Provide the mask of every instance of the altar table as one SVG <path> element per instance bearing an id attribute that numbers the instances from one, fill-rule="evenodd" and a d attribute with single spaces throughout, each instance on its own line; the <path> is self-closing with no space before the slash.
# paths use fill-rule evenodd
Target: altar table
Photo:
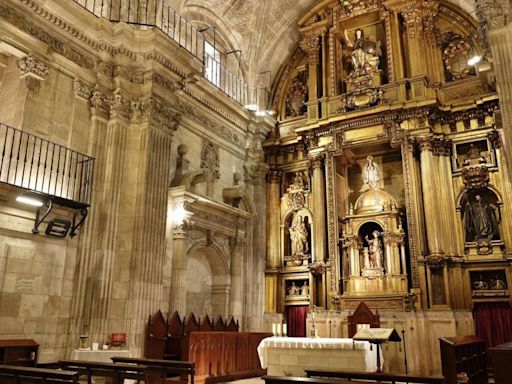
<path id="1" fill-rule="evenodd" d="M 375 372 L 377 368 L 375 346 L 365 341 L 355 341 L 351 339 L 321 338 L 300 338 L 278 337 L 270 337 L 262 340 L 257 349 L 262 368 L 266 368 L 268 376 L 305 376 L 305 369 L 330 369 Z"/>
<path id="2" fill-rule="evenodd" d="M 94 362 L 108 363 L 112 363 L 111 357 L 131 357 L 131 354 L 129 350 L 117 350 L 113 349 L 105 350 L 84 350 L 76 349 L 72 351 L 71 360 L 89 361 Z"/>

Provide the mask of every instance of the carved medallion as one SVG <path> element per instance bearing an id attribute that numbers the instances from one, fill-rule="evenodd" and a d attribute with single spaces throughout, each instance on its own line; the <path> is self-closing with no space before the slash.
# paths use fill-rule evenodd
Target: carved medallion
<path id="1" fill-rule="evenodd" d="M 210 141 L 204 138 L 201 154 L 201 164 L 200 166 L 203 171 L 207 181 L 212 181 L 220 178 L 220 169 L 219 150 L 218 146 L 217 146 Z"/>

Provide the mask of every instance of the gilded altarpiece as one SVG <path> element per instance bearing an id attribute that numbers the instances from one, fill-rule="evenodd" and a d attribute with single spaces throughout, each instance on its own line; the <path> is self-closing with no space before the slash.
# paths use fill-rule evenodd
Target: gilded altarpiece
<path id="1" fill-rule="evenodd" d="M 309 297 L 298 295 L 301 304 L 324 309 L 316 310 L 319 335 L 346 336 L 344 319 L 362 300 L 381 314 L 381 323 L 405 331 L 408 349 L 422 343 L 426 350 L 437 351 L 438 337 L 474 333 L 472 309 L 477 302 L 510 302 L 512 243 L 512 190 L 501 147 L 501 131 L 494 118 L 499 106 L 496 88 L 467 61 L 485 52 L 485 43 L 474 18 L 450 2 L 431 0 L 345 0 L 320 2 L 300 19 L 298 47 L 283 70 L 274 90 L 273 105 L 277 112 L 278 122 L 275 132 L 264 144 L 267 162 L 275 172 L 282 172 L 278 197 L 275 184 L 267 184 L 279 206 L 269 205 L 268 240 L 279 238 L 279 262 L 268 257 L 268 276 L 277 276 L 278 293 L 266 301 L 277 300 L 277 313 L 290 304 L 290 292 L 301 292 L 299 288 L 307 281 Z M 295 210 L 296 220 L 287 221 L 292 181 L 301 172 L 310 184 L 305 191 L 307 211 Z M 285 244 L 292 241 L 291 233 L 306 220 L 308 254 L 293 257 Z M 440 360 L 434 355 L 420 356 L 411 363 L 410 371 L 421 373 L 440 373 Z M 394 350 L 387 360 L 388 368 L 403 372 L 401 351 Z M 292 100 L 304 104 L 299 106 L 290 107 Z M 278 211 L 281 218 L 272 221 Z"/>

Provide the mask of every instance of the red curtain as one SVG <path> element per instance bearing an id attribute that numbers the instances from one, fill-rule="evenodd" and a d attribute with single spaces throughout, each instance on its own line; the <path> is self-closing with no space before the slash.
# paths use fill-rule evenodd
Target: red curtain
<path id="1" fill-rule="evenodd" d="M 505 302 L 501 303 L 475 303 L 474 306 L 473 313 L 476 331 L 477 335 L 486 341 L 489 348 L 512 341 L 512 309 L 509 303 Z"/>
<path id="2" fill-rule="evenodd" d="M 306 320 L 309 308 L 308 306 L 287 306 L 286 309 L 287 329 L 287 333 L 289 337 L 306 337 Z"/>

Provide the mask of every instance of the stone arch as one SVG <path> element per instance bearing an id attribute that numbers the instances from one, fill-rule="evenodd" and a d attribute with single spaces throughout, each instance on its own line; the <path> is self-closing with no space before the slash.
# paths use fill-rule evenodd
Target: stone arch
<path id="1" fill-rule="evenodd" d="M 191 246 L 187 254 L 186 283 L 187 290 L 186 313 L 194 312 L 196 316 L 211 316 L 226 315 L 228 311 L 229 299 L 229 293 L 231 284 L 229 262 L 229 257 L 221 247 L 214 243 L 208 243 L 201 241 Z"/>

